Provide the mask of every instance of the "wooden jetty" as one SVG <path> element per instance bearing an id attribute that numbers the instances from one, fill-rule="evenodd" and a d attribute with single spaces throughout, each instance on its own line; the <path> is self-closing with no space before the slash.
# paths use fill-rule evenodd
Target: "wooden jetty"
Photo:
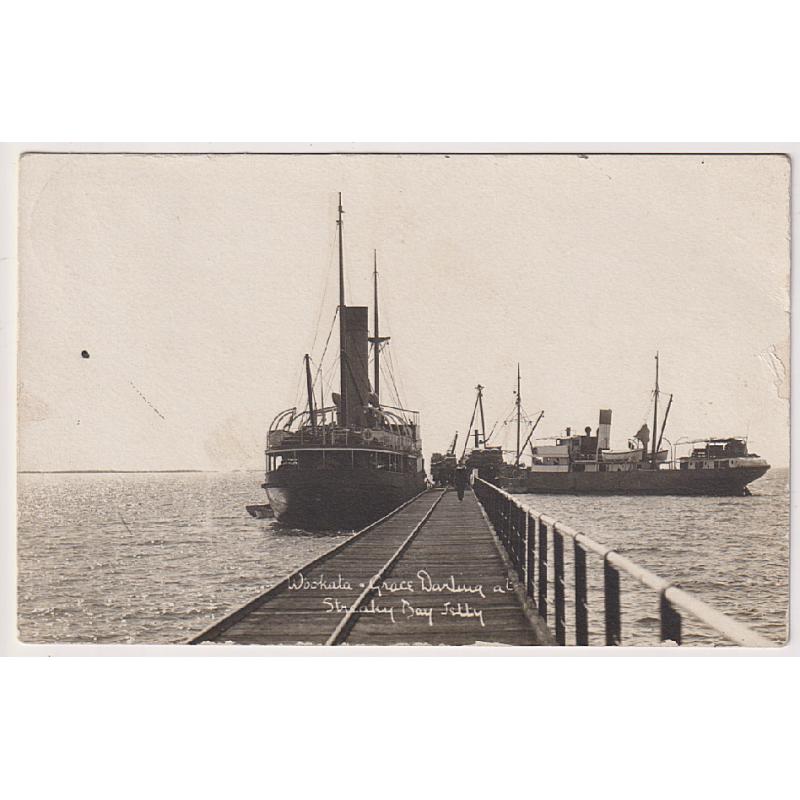
<path id="1" fill-rule="evenodd" d="M 596 642 L 600 631 L 591 631 L 596 641 L 590 643 L 589 608 L 592 596 L 603 605 L 602 640 L 607 647 L 623 644 L 621 577 L 651 590 L 660 623 L 658 637 L 662 643 L 683 644 L 683 616 L 691 617 L 729 642 L 747 647 L 775 647 L 775 643 L 607 546 L 529 506 L 512 495 L 477 477 L 461 502 L 453 490 L 426 490 L 191 639 L 189 643 L 361 645 L 588 645 Z M 602 590 L 588 593 L 587 568 L 590 556 L 602 570 Z M 573 596 L 573 641 L 568 642 L 567 593 Z M 565 548 L 572 548 L 572 577 L 566 567 Z"/>
<path id="2" fill-rule="evenodd" d="M 545 624 L 541 623 L 523 593 L 485 513 L 470 491 L 461 502 L 454 491 L 427 490 L 289 577 L 190 640 L 192 644 L 207 642 L 247 644 L 386 645 L 416 644 L 433 645 L 533 645 L 553 643 Z"/>

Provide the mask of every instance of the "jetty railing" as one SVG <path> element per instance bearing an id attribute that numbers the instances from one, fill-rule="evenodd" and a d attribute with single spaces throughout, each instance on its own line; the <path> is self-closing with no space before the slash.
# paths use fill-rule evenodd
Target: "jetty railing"
<path id="1" fill-rule="evenodd" d="M 589 611 L 587 573 L 587 554 L 600 557 L 603 567 L 603 604 L 605 645 L 612 646 L 622 645 L 622 612 L 619 573 L 624 573 L 657 594 L 658 599 L 661 642 L 683 643 L 683 614 L 691 616 L 735 644 L 753 647 L 777 646 L 773 642 L 616 551 L 567 525 L 522 503 L 514 496 L 476 476 L 473 483 L 473 489 L 507 554 L 525 592 L 535 606 L 539 617 L 553 629 L 557 645 L 566 645 L 566 577 L 564 551 L 566 542 L 572 542 L 574 573 L 573 579 L 575 645 L 589 646 Z M 553 553 L 553 581 L 549 580 L 549 555 Z"/>

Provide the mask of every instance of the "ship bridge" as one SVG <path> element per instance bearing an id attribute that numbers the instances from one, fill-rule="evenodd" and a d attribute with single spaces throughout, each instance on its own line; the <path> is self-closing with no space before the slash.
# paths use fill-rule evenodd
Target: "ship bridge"
<path id="1" fill-rule="evenodd" d="M 405 409 L 368 406 L 364 413 L 366 424 L 362 426 L 343 427 L 337 424 L 336 407 L 332 406 L 315 410 L 314 414 L 292 408 L 279 413 L 273 420 L 268 430 L 266 448 L 268 453 L 315 446 L 330 448 L 339 447 L 355 447 L 369 449 L 387 449 L 403 452 L 414 452 L 421 449 L 419 412 Z"/>

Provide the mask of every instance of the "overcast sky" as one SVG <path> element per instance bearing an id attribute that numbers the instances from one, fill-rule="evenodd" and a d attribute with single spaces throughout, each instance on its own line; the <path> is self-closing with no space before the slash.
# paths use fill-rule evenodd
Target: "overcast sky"
<path id="1" fill-rule="evenodd" d="M 262 467 L 265 428 L 276 412 L 297 403 L 303 353 L 320 356 L 336 305 L 335 219 L 338 191 L 344 194 L 348 304 L 371 304 L 372 250 L 377 247 L 382 289 L 382 325 L 389 336 L 403 401 L 421 411 L 425 454 L 445 449 L 455 430 L 466 432 L 477 382 L 484 384 L 488 426 L 512 407 L 517 361 L 521 362 L 523 404 L 530 414 L 546 411 L 536 436 L 597 424 L 598 408 L 613 408 L 612 445 L 624 446 L 648 415 L 656 349 L 661 353 L 661 390 L 675 395 L 666 437 L 749 434 L 751 448 L 778 466 L 788 465 L 788 387 L 789 161 L 773 156 L 274 156 L 28 155 L 20 166 L 20 469 L 241 469 Z"/>

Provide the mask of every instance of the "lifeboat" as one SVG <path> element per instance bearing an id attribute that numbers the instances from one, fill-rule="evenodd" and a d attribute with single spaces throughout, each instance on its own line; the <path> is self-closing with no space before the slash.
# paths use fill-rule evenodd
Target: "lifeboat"
<path id="1" fill-rule="evenodd" d="M 607 463 L 641 463 L 644 459 L 644 452 L 643 448 L 637 448 L 633 449 L 621 450 L 616 451 L 612 450 L 605 450 L 600 452 L 600 461 Z M 657 462 L 663 462 L 667 460 L 670 452 L 666 450 L 662 450 L 657 453 L 656 458 Z"/>

